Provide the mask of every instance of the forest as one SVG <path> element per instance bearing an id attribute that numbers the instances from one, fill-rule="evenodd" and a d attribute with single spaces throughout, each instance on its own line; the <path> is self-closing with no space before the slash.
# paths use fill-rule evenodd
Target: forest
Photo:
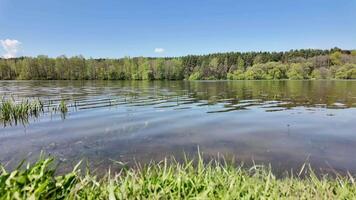
<path id="1" fill-rule="evenodd" d="M 356 50 L 343 50 L 336 47 L 328 50 L 309 49 L 293 50 L 282 52 L 242 52 L 217 53 L 206 55 L 191 55 L 180 57 L 152 58 L 153 57 L 128 57 L 117 59 L 99 59 L 89 58 L 87 59 L 82 56 L 76 56 L 72 57 L 60 56 L 56 58 L 52 58 L 42 55 L 35 57 L 22 57 L 10 59 L 0 59 L 0 79 L 3 80 L 227 80 L 262 80 L 285 79 L 297 80 L 306 79 L 356 79 Z"/>

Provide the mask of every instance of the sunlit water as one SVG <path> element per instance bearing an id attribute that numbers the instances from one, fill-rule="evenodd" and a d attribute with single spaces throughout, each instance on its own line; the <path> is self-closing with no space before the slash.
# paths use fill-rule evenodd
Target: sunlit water
<path id="1" fill-rule="evenodd" d="M 180 157 L 184 154 L 195 155 L 198 148 L 207 156 L 225 155 L 227 157 L 234 157 L 237 162 L 270 164 L 276 169 L 282 170 L 297 169 L 307 160 L 315 167 L 331 170 L 356 172 L 356 81 L 162 81 L 150 82 L 118 81 L 114 82 L 82 81 L 0 81 L 0 96 L 17 100 L 28 98 L 39 98 L 48 104 L 56 104 L 61 99 L 66 99 L 70 109 L 66 116 L 48 111 L 38 118 L 31 118 L 28 124 L 9 125 L 0 127 L 0 162 L 12 167 L 24 158 L 31 160 L 37 159 L 41 151 L 55 156 L 62 162 L 62 166 L 69 166 L 84 158 L 89 160 L 98 169 L 106 169 L 115 160 L 129 163 L 138 162 L 147 162 L 151 160 L 160 160 L 169 155 Z"/>

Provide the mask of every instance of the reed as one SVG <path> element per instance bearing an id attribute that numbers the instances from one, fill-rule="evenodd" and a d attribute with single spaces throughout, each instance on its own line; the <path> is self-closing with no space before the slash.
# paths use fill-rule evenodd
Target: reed
<path id="1" fill-rule="evenodd" d="M 31 100 L 24 100 L 18 103 L 11 99 L 6 99 L 8 100 L 3 100 L 0 105 L 0 121 L 2 121 L 5 125 L 15 123 L 13 124 L 18 124 L 19 122 L 24 123 L 28 122 L 29 117 L 33 116 L 38 117 L 40 113 L 44 113 L 44 106 L 42 102 L 38 99 L 30 101 Z"/>
<path id="2" fill-rule="evenodd" d="M 65 100 L 63 99 L 62 99 L 59 104 L 58 106 L 58 110 L 63 114 L 67 113 L 68 112 L 68 108 Z"/>
<path id="3" fill-rule="evenodd" d="M 0 120 L 4 126 L 8 125 L 26 124 L 28 123 L 30 117 L 38 117 L 45 112 L 44 109 L 44 104 L 40 99 L 31 100 L 27 99 L 20 102 L 16 102 L 15 100 L 11 99 L 3 99 L 0 105 Z M 68 107 L 65 100 L 62 99 L 58 105 L 53 105 L 50 100 L 47 105 L 48 107 L 48 112 L 55 112 L 59 111 L 64 119 L 68 111 Z"/>

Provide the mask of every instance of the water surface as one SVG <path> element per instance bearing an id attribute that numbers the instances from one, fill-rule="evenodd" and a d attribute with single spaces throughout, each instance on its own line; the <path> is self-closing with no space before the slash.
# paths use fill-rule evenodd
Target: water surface
<path id="1" fill-rule="evenodd" d="M 284 170 L 299 168 L 307 159 L 315 168 L 332 169 L 343 172 L 347 171 L 356 172 L 356 90 L 356 81 L 156 81 L 152 82 L 136 81 L 0 81 L 0 96 L 20 100 L 26 98 L 39 98 L 48 104 L 55 105 L 61 99 L 65 99 L 70 107 L 66 117 L 58 113 L 47 112 L 38 118 L 31 118 L 28 124 L 10 125 L 0 127 L 0 162 L 12 166 L 24 158 L 36 159 L 41 151 L 55 156 L 66 165 L 70 165 L 84 158 L 89 159 L 98 168 L 106 168 L 114 159 L 130 163 L 134 161 L 147 162 L 152 159 L 157 161 L 169 155 L 182 156 L 183 152 L 193 155 L 197 153 L 197 146 L 206 156 L 220 154 L 233 157 L 238 161 L 271 164 L 275 169 Z"/>

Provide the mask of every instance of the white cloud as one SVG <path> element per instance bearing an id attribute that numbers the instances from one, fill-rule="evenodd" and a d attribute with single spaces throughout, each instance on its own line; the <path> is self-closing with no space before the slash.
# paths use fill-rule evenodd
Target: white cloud
<path id="1" fill-rule="evenodd" d="M 6 39 L 4 40 L 0 40 L 2 46 L 5 52 L 3 55 L 4 58 L 12 58 L 16 57 L 20 49 L 21 42 L 17 41 L 19 40 Z"/>
<path id="2" fill-rule="evenodd" d="M 161 48 L 155 48 L 154 51 L 156 53 L 164 53 L 165 51 L 165 49 Z"/>

